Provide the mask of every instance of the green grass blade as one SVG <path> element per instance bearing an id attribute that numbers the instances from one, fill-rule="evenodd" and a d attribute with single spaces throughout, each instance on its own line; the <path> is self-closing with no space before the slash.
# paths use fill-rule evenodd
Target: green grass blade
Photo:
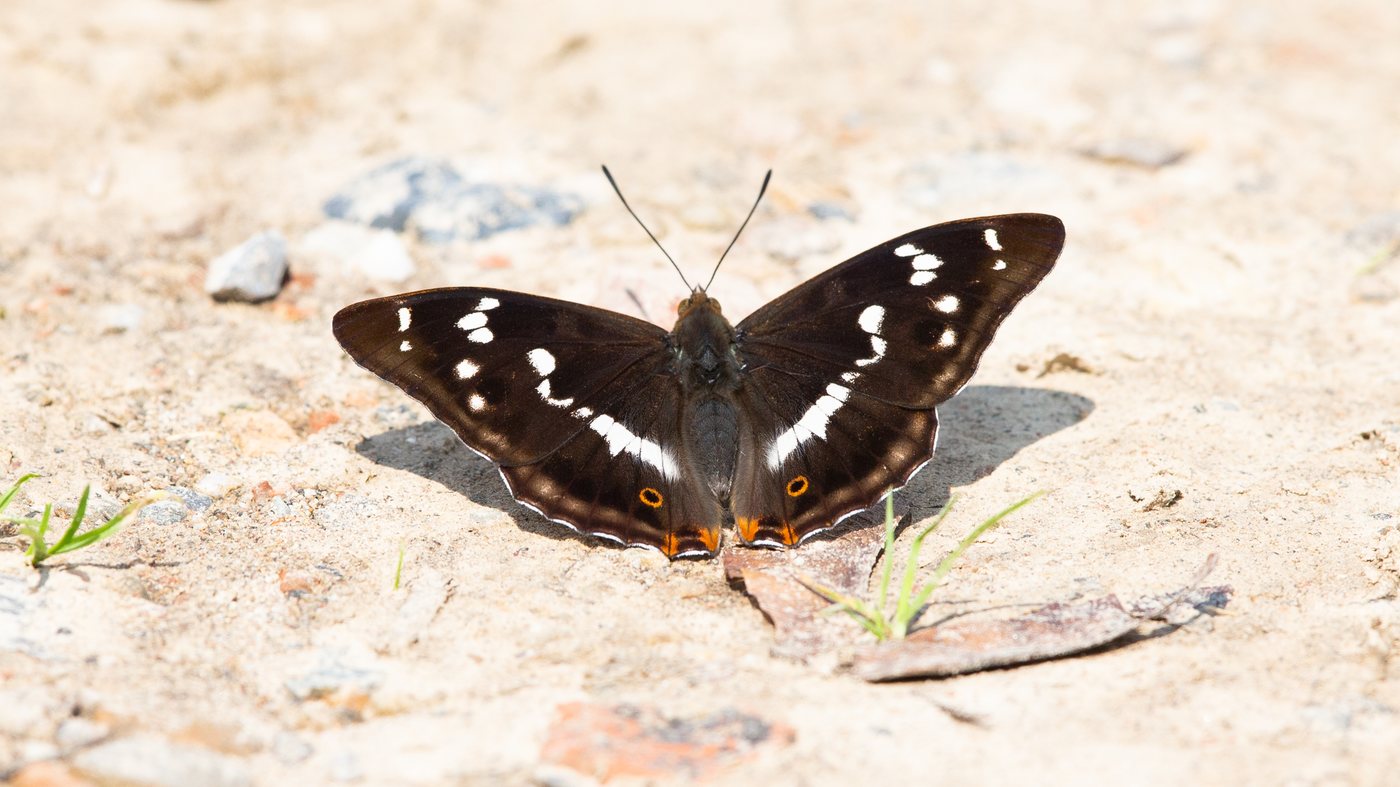
<path id="1" fill-rule="evenodd" d="M 46 504 L 44 514 L 40 520 L 27 520 L 22 529 L 30 539 L 30 545 L 25 554 L 31 565 L 36 566 L 48 557 L 49 553 L 46 542 L 46 535 L 52 512 L 52 504 Z"/>
<path id="2" fill-rule="evenodd" d="M 158 493 L 136 499 L 127 505 L 106 523 L 74 537 L 66 543 L 61 551 L 57 546 L 51 551 L 52 555 L 78 550 L 96 543 L 114 534 L 128 517 L 145 507 L 168 497 L 165 493 Z"/>
<path id="3" fill-rule="evenodd" d="M 956 500 L 956 495 L 952 495 L 929 526 L 918 534 L 911 545 L 911 551 L 906 563 L 899 592 L 897 607 L 892 621 L 898 638 L 903 635 L 899 632 L 907 628 L 907 624 L 920 605 L 910 605 L 911 597 L 914 592 L 915 573 L 918 567 L 918 558 L 925 538 L 939 527 L 949 514 Z"/>
<path id="4" fill-rule="evenodd" d="M 35 478 L 39 477 L 38 474 L 31 473 L 23 476 L 0 498 L 0 512 L 3 512 L 22 486 L 27 482 Z"/>
<path id="5" fill-rule="evenodd" d="M 880 583 L 879 594 L 876 599 L 876 613 L 883 621 L 885 618 L 884 611 L 887 600 L 888 588 L 890 579 L 896 528 L 893 512 L 893 491 L 891 487 L 886 496 L 886 525 L 883 552 L 884 560 Z"/>
<path id="6" fill-rule="evenodd" d="M 72 542 L 85 517 L 90 493 L 90 485 L 84 488 L 77 506 L 69 525 L 52 549 L 52 554 L 57 554 L 67 551 L 66 547 Z"/>
<path id="7" fill-rule="evenodd" d="M 393 590 L 398 591 L 401 585 L 401 578 L 405 555 L 405 544 L 401 541 L 399 545 L 397 560 L 393 582 Z"/>
<path id="8" fill-rule="evenodd" d="M 1043 489 L 1009 506 L 983 522 L 975 528 L 940 562 L 928 584 L 918 596 L 912 608 L 917 611 L 922 608 L 934 590 L 951 570 L 953 566 L 966 550 L 988 531 L 999 525 L 1006 517 L 1045 494 Z"/>

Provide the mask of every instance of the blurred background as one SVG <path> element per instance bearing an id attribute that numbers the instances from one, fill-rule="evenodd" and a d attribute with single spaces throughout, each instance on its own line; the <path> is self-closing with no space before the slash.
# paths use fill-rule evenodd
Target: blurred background
<path id="1" fill-rule="evenodd" d="M 774 783 L 906 782 L 916 773 L 962 783 L 1392 783 L 1400 767 L 1400 363 L 1400 5 L 1393 0 L 942 2 L 350 2 L 346 0 L 5 0 L 0 8 L 0 490 L 23 472 L 39 472 L 15 506 L 69 505 L 85 483 L 100 513 L 155 489 L 174 496 L 88 553 L 77 570 L 31 571 L 13 529 L 0 530 L 0 780 L 59 757 L 58 775 L 104 783 L 584 783 L 550 770 L 545 744 L 574 703 L 645 708 L 687 730 L 750 713 L 771 737 L 738 773 Z M 732 320 L 846 257 L 913 228 L 980 214 L 1039 210 L 1064 219 L 1069 241 L 1058 267 L 1002 327 L 969 390 L 946 405 L 938 459 L 906 495 L 922 517 L 958 489 L 969 522 L 1039 488 L 1054 490 L 972 550 L 949 580 L 949 597 L 977 610 L 1178 588 L 1213 551 L 1237 595 L 1227 615 L 1109 653 L 937 683 L 870 686 L 842 673 L 835 653 L 806 665 L 772 655 L 772 628 L 712 562 L 670 565 L 572 536 L 513 505 L 494 472 L 399 392 L 352 365 L 329 334 L 334 311 L 368 296 L 446 285 L 502 286 L 637 313 L 669 327 L 685 287 L 607 188 L 602 162 L 693 281 L 707 275 L 772 167 L 773 187 L 711 289 Z M 406 590 L 387 590 L 402 543 Z"/>

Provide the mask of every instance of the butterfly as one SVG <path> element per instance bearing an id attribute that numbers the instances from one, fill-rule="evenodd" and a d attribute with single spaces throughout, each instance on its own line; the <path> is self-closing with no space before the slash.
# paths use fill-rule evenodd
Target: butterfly
<path id="1" fill-rule="evenodd" d="M 653 548 L 672 558 L 714 556 L 728 520 L 743 544 L 774 548 L 794 547 L 904 486 L 933 456 L 938 428 L 937 407 L 967 383 L 1000 323 L 1052 268 L 1064 244 L 1064 224 L 1054 216 L 1025 213 L 972 218 L 925 227 L 886 241 L 811 278 L 732 325 L 705 287 L 691 287 L 670 332 L 650 322 L 582 304 L 480 286 L 432 289 L 357 302 L 334 315 L 333 334 L 354 361 L 418 399 L 472 450 L 495 464 L 514 499 L 553 521 L 620 544 Z"/>

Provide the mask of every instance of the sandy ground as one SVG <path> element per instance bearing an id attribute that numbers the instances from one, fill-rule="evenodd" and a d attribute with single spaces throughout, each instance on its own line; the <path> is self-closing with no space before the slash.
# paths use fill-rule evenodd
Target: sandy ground
<path id="1" fill-rule="evenodd" d="M 18 501 L 19 514 L 53 499 L 66 511 L 86 483 L 104 511 L 151 489 L 200 488 L 213 499 L 149 513 L 109 541 L 33 572 L 12 529 L 0 543 L 0 772 L 25 783 L 587 783 L 546 747 L 572 709 L 630 706 L 687 730 L 738 714 L 765 729 L 706 769 L 677 764 L 671 778 L 802 784 L 874 783 L 1394 784 L 1400 777 L 1400 312 L 1400 15 L 1393 2 L 949 3 L 880 7 L 867 3 L 414 3 L 394 5 L 334 3 L 13 0 L 0 8 L 0 484 L 40 471 Z M 830 264 L 907 229 L 966 216 L 1034 209 L 1063 217 L 1070 237 L 1060 265 L 1005 325 L 968 390 L 944 407 L 939 457 L 905 494 L 920 519 L 956 490 L 964 503 L 940 550 L 975 519 L 1038 487 L 1052 491 L 970 552 L 941 597 L 958 610 L 1179 587 L 1212 551 L 1236 596 L 1227 613 L 1121 650 L 951 680 L 869 685 L 841 671 L 837 657 L 803 664 L 775 656 L 764 615 L 724 581 L 719 561 L 678 563 L 576 537 L 513 504 L 493 470 L 398 391 L 352 365 L 330 336 L 330 315 L 359 297 L 448 284 L 500 285 L 636 313 L 627 286 L 662 324 L 684 288 L 610 195 L 597 164 L 606 161 L 687 271 L 708 270 L 769 166 L 777 170 L 771 195 L 712 289 L 736 318 Z M 408 282 L 385 283 L 298 244 L 323 223 L 322 201 L 372 167 L 405 155 L 447 156 L 475 178 L 572 191 L 587 203 L 575 221 L 442 246 L 404 237 L 418 269 Z M 289 238 L 293 279 L 271 304 L 215 304 L 201 288 L 211 259 L 269 228 Z M 839 207 L 850 219 L 814 217 L 813 203 Z M 390 587 L 401 543 L 405 588 Z"/>

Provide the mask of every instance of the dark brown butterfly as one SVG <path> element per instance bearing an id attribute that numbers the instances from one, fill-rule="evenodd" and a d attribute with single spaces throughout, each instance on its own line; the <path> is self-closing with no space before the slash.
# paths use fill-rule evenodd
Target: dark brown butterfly
<path id="1" fill-rule="evenodd" d="M 1064 245 L 1064 224 L 1048 214 L 1010 214 L 937 224 L 889 240 L 814 277 L 731 326 L 704 287 L 693 287 L 671 332 L 639 319 L 576 303 L 502 290 L 470 287 L 435 289 L 363 301 L 344 308 L 333 319 L 334 336 L 357 362 L 425 404 L 473 450 L 496 464 L 514 498 L 557 523 L 620 543 L 655 548 L 671 557 L 712 556 L 720 547 L 722 525 L 731 518 L 742 543 L 772 547 L 791 547 L 877 502 L 890 489 L 902 486 L 932 458 L 937 435 L 937 407 L 967 383 L 998 325 L 1050 270 Z"/>

